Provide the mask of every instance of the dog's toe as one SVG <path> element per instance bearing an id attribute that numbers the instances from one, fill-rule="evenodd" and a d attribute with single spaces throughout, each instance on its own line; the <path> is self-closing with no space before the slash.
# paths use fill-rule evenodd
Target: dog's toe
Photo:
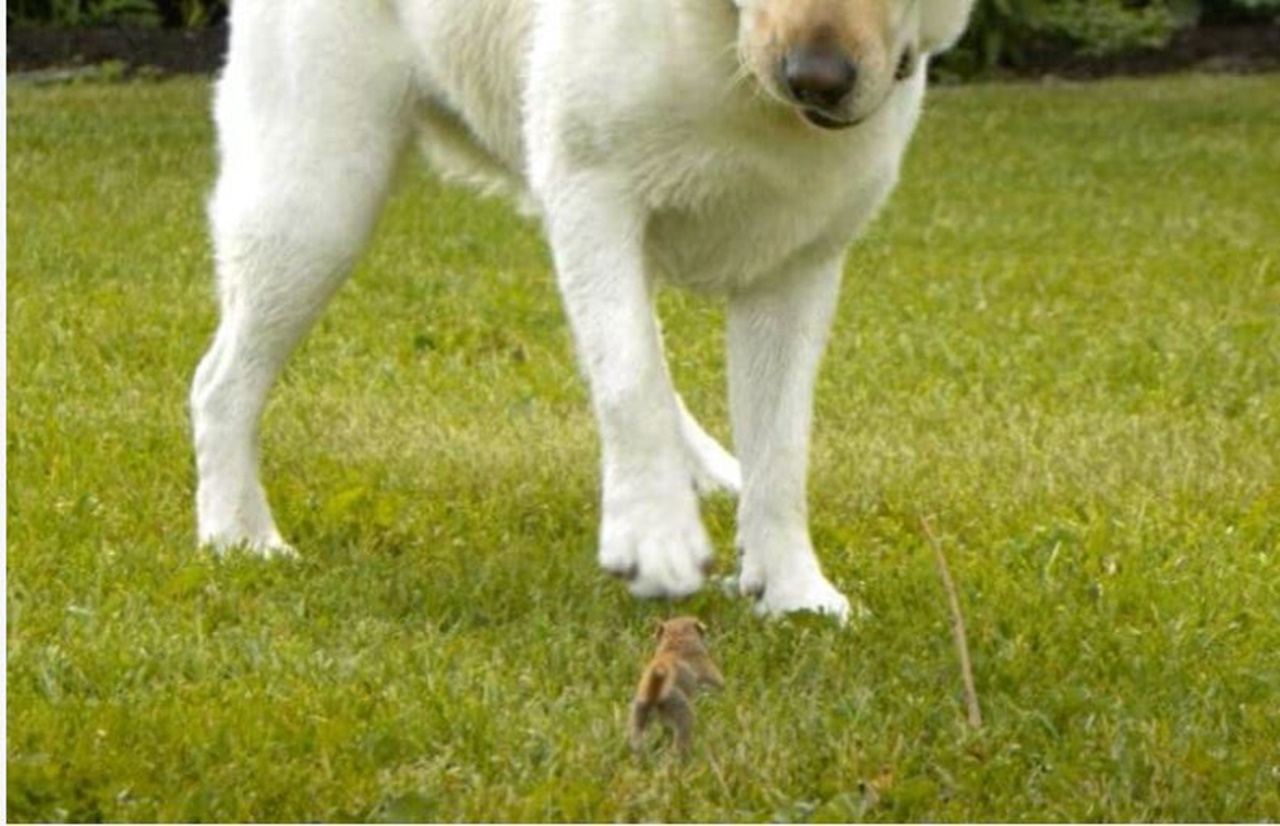
<path id="1" fill-rule="evenodd" d="M 628 584 L 629 591 L 635 596 L 642 598 L 680 598 L 688 596 L 700 590 L 705 579 L 701 565 L 688 560 L 676 559 L 661 560 L 647 568 L 642 566 L 639 572 Z"/>
<path id="2" fill-rule="evenodd" d="M 633 561 L 629 561 L 618 563 L 608 564 L 602 561 L 601 566 L 606 574 L 614 578 L 629 582 L 635 579 L 639 572 L 638 565 Z"/>
<path id="3" fill-rule="evenodd" d="M 699 517 L 696 497 L 688 485 L 675 484 L 607 498 L 602 519 L 598 560 L 603 570 L 626 580 L 628 589 L 635 596 L 645 598 L 678 598 L 690 595 L 702 588 L 712 557 L 711 545 Z"/>
<path id="4" fill-rule="evenodd" d="M 299 552 L 273 530 L 259 535 L 253 535 L 240 531 L 212 532 L 201 536 L 199 542 L 201 547 L 210 550 L 218 556 L 225 556 L 233 553 L 240 552 L 266 559 L 277 559 L 292 560 L 301 558 Z"/>
<path id="5" fill-rule="evenodd" d="M 775 566 L 767 571 L 759 558 L 744 554 L 741 560 L 737 583 L 739 594 L 753 600 L 755 613 L 764 616 L 777 617 L 794 613 L 809 612 L 831 616 L 844 625 L 851 613 L 850 602 L 822 573 L 814 560 L 800 561 L 790 566 Z"/>
<path id="6" fill-rule="evenodd" d="M 772 584 L 766 589 L 762 589 L 755 598 L 755 611 L 761 615 L 775 617 L 804 612 L 815 613 L 829 616 L 843 625 L 848 621 L 851 611 L 849 599 L 819 574 L 817 579 L 799 582 Z"/>

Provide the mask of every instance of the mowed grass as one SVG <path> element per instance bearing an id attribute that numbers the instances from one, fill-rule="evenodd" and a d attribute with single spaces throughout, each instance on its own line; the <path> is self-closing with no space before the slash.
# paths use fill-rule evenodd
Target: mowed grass
<path id="1" fill-rule="evenodd" d="M 7 816 L 13 820 L 1274 820 L 1280 817 L 1280 106 L 1280 77 L 1186 77 L 1080 85 L 978 86 L 934 89 L 893 202 L 851 257 L 836 330 L 820 382 L 811 486 L 813 530 L 828 572 L 868 613 L 845 630 L 815 619 L 762 623 L 745 602 L 711 589 L 679 605 L 635 602 L 594 567 L 597 445 L 539 232 L 502 203 L 443 188 L 412 163 L 367 257 L 288 368 L 263 424 L 265 479 L 281 525 L 305 555 L 297 564 L 214 557 L 194 550 L 192 465 L 185 405 L 189 377 L 216 324 L 202 205 L 214 173 L 207 82 L 8 89 Z M 700 701 L 696 748 L 684 763 L 659 750 L 637 761 L 624 748 L 624 711 L 656 618 L 691 611 L 707 621 L 728 689 Z M 727 438 L 719 306 L 671 293 L 661 301 L 676 382 L 710 429 Z M 927 516 L 949 559 L 966 619 L 985 727 L 967 728 L 946 603 L 920 519 Z M 703 509 L 719 550 L 718 574 L 732 571 L 732 502 L 718 498 Z"/>

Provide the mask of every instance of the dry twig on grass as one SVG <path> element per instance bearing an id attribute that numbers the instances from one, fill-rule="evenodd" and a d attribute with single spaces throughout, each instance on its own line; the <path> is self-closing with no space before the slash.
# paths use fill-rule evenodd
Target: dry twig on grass
<path id="1" fill-rule="evenodd" d="M 921 516 L 921 526 L 933 550 L 943 585 L 948 597 L 953 637 L 961 669 L 969 723 L 974 728 L 982 728 L 982 717 L 972 673 L 964 623 L 956 590 L 940 544 L 934 535 L 926 518 Z"/>

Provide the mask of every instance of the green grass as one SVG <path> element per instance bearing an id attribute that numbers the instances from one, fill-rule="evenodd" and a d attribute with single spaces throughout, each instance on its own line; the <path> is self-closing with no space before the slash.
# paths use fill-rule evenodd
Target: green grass
<path id="1" fill-rule="evenodd" d="M 648 646 L 649 622 L 677 608 L 634 601 L 595 568 L 596 444 L 539 233 L 502 204 L 439 187 L 412 165 L 367 258 L 292 363 L 265 417 L 265 478 L 282 527 L 306 556 L 299 564 L 214 559 L 195 551 L 185 388 L 216 322 L 202 212 L 214 171 L 206 83 L 8 89 L 7 817 L 14 820 L 1255 820 L 1280 818 L 1280 231 L 1280 76 L 942 88 L 934 91 L 894 200 L 851 260 L 837 328 L 820 385 L 812 480 L 813 528 L 829 572 L 871 615 L 843 631 L 819 621 L 759 622 L 744 602 L 709 591 L 678 607 L 705 618 L 729 688 L 701 702 L 697 745 L 686 765 L 657 753 L 637 762 L 624 750 L 624 705 Z M 662 298 L 677 382 L 712 430 L 726 436 L 719 307 L 673 293 Z M 986 728 L 967 730 L 944 596 L 918 518 L 928 515 L 947 552 L 965 612 Z M 732 503 L 716 499 L 704 508 L 726 573 L 731 569 Z"/>

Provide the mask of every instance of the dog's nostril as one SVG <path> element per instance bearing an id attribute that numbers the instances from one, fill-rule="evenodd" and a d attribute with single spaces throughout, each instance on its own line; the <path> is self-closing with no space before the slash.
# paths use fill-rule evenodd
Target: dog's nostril
<path id="1" fill-rule="evenodd" d="M 857 68 L 837 49 L 827 46 L 798 47 L 788 52 L 783 61 L 783 74 L 788 88 L 797 101 L 824 108 L 833 108 L 839 105 L 852 90 L 857 80 Z"/>

